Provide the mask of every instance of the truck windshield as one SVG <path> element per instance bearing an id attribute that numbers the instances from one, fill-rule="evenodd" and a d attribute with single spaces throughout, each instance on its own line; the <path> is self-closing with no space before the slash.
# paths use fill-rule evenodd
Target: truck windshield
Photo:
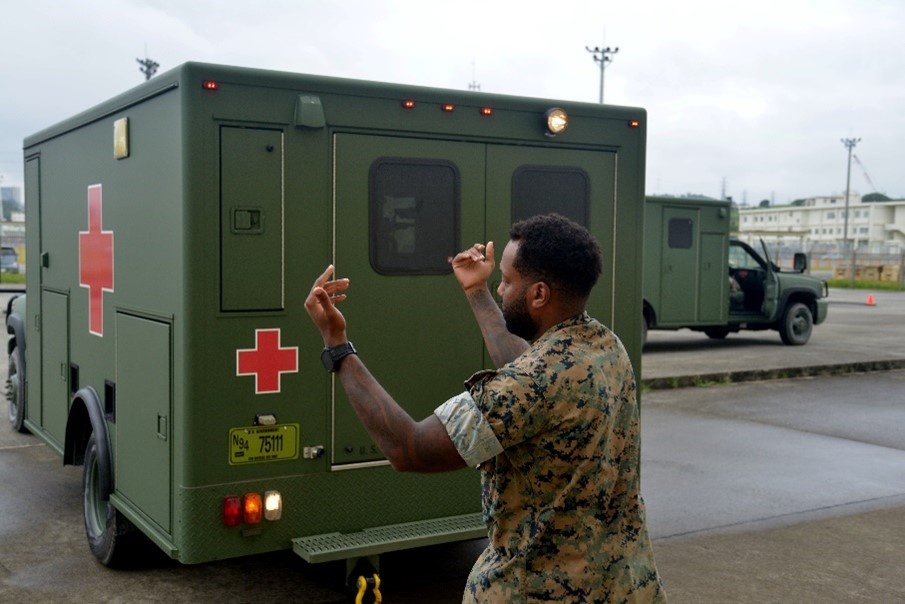
<path id="1" fill-rule="evenodd" d="M 764 268 L 762 264 L 758 258 L 751 254 L 749 250 L 739 245 L 731 245 L 729 251 L 729 256 L 728 260 L 730 268 L 739 269 L 760 269 Z"/>

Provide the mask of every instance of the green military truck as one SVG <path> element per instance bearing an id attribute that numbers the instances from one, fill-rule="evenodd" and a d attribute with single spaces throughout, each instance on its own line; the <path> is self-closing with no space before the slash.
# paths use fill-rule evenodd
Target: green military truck
<path id="1" fill-rule="evenodd" d="M 784 271 L 772 262 L 762 241 L 763 255 L 747 244 L 731 237 L 731 201 L 648 196 L 645 201 L 643 293 L 643 340 L 650 329 L 676 330 L 684 328 L 701 331 L 711 338 L 722 339 L 730 333 L 746 330 L 777 330 L 784 344 L 805 345 L 809 339 L 814 326 L 823 322 L 827 315 L 828 286 L 826 282 L 807 274 L 807 255 L 795 253 L 792 271 Z"/>
<path id="2" fill-rule="evenodd" d="M 313 281 L 331 261 L 357 292 L 343 307 L 355 345 L 372 371 L 413 417 L 421 418 L 462 389 L 469 374 L 491 364 L 473 317 L 448 264 L 448 257 L 478 241 L 506 242 L 511 221 L 554 210 L 586 225 L 602 243 L 608 263 L 588 309 L 621 336 L 636 366 L 640 360 L 641 244 L 646 116 L 642 109 L 367 82 L 190 62 L 24 140 L 28 267 L 26 296 L 15 299 L 9 319 L 9 418 L 14 429 L 31 432 L 61 456 L 64 464 L 83 465 L 84 519 L 91 550 L 107 566 L 125 565 L 148 539 L 174 560 L 193 563 L 291 548 L 309 563 L 370 557 L 394 549 L 487 536 L 480 509 L 479 473 L 469 470 L 433 476 L 395 473 L 356 419 L 341 389 L 320 363 L 322 344 L 302 305 Z"/>

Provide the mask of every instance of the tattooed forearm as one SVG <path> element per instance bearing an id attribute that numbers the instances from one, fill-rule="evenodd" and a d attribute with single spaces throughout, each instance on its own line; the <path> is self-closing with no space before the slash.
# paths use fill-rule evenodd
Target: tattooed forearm
<path id="1" fill-rule="evenodd" d="M 501 311 L 487 288 L 480 288 L 467 293 L 467 298 L 483 336 L 486 347 L 496 367 L 500 367 L 511 361 L 523 353 L 529 346 L 525 340 L 508 331 Z"/>

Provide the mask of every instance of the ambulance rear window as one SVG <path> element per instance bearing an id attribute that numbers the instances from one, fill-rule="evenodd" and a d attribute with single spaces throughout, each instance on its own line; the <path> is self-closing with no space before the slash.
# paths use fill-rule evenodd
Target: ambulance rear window
<path id="1" fill-rule="evenodd" d="M 376 160 L 370 168 L 369 205 L 370 262 L 376 272 L 387 275 L 448 274 L 451 270 L 447 258 L 458 253 L 460 200 L 460 177 L 457 167 L 449 161 L 383 157 Z"/>
<path id="2" fill-rule="evenodd" d="M 590 179 L 586 171 L 578 167 L 561 166 L 522 165 L 514 171 L 512 179 L 512 221 L 515 222 L 536 215 L 555 212 L 589 228 L 590 204 Z"/>

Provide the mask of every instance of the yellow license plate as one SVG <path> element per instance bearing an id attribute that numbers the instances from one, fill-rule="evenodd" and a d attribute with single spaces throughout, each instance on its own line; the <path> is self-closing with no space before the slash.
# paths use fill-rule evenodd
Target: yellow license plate
<path id="1" fill-rule="evenodd" d="M 229 464 L 233 465 L 297 459 L 299 448 L 299 424 L 281 424 L 270 426 L 255 426 L 230 429 L 229 435 Z"/>

